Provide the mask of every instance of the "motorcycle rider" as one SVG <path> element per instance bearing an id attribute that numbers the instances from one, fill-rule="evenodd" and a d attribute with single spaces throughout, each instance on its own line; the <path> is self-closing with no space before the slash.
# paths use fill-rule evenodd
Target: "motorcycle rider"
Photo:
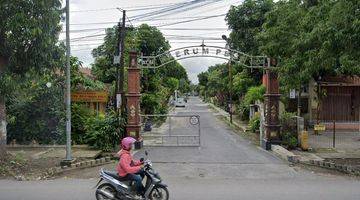
<path id="1" fill-rule="evenodd" d="M 131 154 L 131 151 L 136 140 L 134 138 L 130 137 L 125 137 L 121 142 L 121 148 L 122 148 L 118 153 L 119 158 L 119 162 L 116 168 L 117 168 L 118 175 L 124 180 L 130 180 L 135 182 L 136 189 L 138 194 L 142 196 L 144 195 L 145 189 L 142 183 L 142 181 L 144 177 L 143 165 L 143 161 L 135 160 L 133 158 Z"/>

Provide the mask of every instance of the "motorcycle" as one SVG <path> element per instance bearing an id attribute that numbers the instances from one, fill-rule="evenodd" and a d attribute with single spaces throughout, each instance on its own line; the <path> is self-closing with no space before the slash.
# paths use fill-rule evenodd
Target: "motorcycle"
<path id="1" fill-rule="evenodd" d="M 133 181 L 127 181 L 122 180 L 122 178 L 118 176 L 117 172 L 113 171 L 107 171 L 103 169 L 100 170 L 100 179 L 95 188 L 97 187 L 95 194 L 97 200 L 152 200 L 169 200 L 169 192 L 166 184 L 162 183 L 162 180 L 159 174 L 152 168 L 152 164 L 151 160 L 147 159 L 144 163 L 144 172 L 146 180 L 145 189 L 145 193 L 144 198 L 137 194 L 135 186 Z M 148 152 L 146 150 L 144 155 L 148 156 Z"/>

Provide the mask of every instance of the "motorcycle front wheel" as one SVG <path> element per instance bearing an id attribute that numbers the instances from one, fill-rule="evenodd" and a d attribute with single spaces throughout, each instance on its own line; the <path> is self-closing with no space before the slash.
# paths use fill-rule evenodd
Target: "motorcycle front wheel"
<path id="1" fill-rule="evenodd" d="M 112 199 L 116 197 L 116 190 L 111 184 L 105 183 L 103 184 L 101 184 L 97 189 L 95 195 L 97 200 L 107 200 Z M 113 197 L 110 197 L 111 196 Z"/>
<path id="2" fill-rule="evenodd" d="M 168 200 L 169 198 L 169 192 L 167 188 L 167 187 L 159 185 L 158 185 L 153 188 L 154 189 L 150 192 L 149 199 L 152 200 Z"/>

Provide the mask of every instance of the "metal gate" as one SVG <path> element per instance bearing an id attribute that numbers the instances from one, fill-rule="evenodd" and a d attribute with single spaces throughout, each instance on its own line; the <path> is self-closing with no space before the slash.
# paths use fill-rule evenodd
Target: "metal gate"
<path id="1" fill-rule="evenodd" d="M 324 88 L 326 89 L 327 93 L 326 97 L 322 100 L 319 114 L 320 118 L 319 122 L 325 129 L 321 131 L 316 131 L 310 130 L 309 141 L 310 145 L 315 148 L 326 148 L 349 149 L 358 149 L 360 144 L 360 88 L 356 87 L 347 87 L 333 86 L 329 86 Z"/>
<path id="2" fill-rule="evenodd" d="M 166 115 L 141 115 L 141 130 L 140 134 L 144 141 L 144 146 L 190 146 L 196 147 L 201 146 L 201 140 L 200 115 L 173 115 L 170 114 Z"/>
<path id="3" fill-rule="evenodd" d="M 316 149 L 320 148 L 324 148 L 351 149 L 359 149 L 360 143 L 360 122 L 352 121 L 320 121 L 320 125 L 324 127 L 324 130 L 318 131 L 311 129 L 309 131 L 309 142 L 310 146 Z"/>

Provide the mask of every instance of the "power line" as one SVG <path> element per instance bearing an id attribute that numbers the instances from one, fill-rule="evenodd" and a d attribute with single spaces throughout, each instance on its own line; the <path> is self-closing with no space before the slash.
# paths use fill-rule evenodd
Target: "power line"
<path id="1" fill-rule="evenodd" d="M 90 25 L 100 25 L 113 24 L 117 24 L 118 22 L 113 21 L 109 21 L 107 22 L 99 22 L 81 23 L 77 23 L 69 24 L 73 26 Z M 201 16 L 185 17 L 181 17 L 181 19 L 191 19 L 195 21 L 197 20 L 201 20 L 215 17 L 224 16 L 227 14 L 220 14 L 222 15 L 217 15 Z M 151 21 L 159 21 L 164 20 L 162 21 L 171 20 L 179 20 L 179 18 L 154 18 L 156 19 L 151 19 L 137 20 L 138 22 Z M 134 21 L 132 17 L 129 18 L 127 15 L 128 20 L 130 21 L 130 20 Z"/>
<path id="2" fill-rule="evenodd" d="M 134 27 L 131 21 L 127 15 L 126 16 L 126 17 L 131 26 Z"/>
<path id="3" fill-rule="evenodd" d="M 200 37 L 196 38 L 167 38 L 168 41 L 177 40 L 220 40 L 220 41 L 223 39 L 219 38 L 212 38 L 208 37 L 210 38 L 203 37 Z"/>
<path id="4" fill-rule="evenodd" d="M 167 28 L 159 27 L 160 30 L 173 30 L 188 31 L 195 31 L 193 30 L 199 31 L 214 30 L 228 30 L 228 28 L 180 28 L 182 27 L 176 28 Z"/>
<path id="5" fill-rule="evenodd" d="M 81 37 L 73 38 L 72 37 L 71 41 L 75 41 L 80 40 L 85 38 L 89 38 L 102 36 L 106 36 L 106 34 L 92 34 L 94 35 L 89 35 Z"/>
<path id="6" fill-rule="evenodd" d="M 187 2 L 183 3 L 180 5 L 169 6 L 169 7 L 161 9 L 157 11 L 154 11 L 138 15 L 131 17 L 134 20 L 144 19 L 146 17 L 150 17 L 161 14 L 169 12 L 173 10 L 175 10 L 184 7 L 188 7 L 190 5 L 194 4 L 194 1 L 190 1 L 192 2 Z"/>
<path id="7" fill-rule="evenodd" d="M 189 1 L 187 5 L 179 6 L 175 8 L 162 13 L 160 13 L 154 14 L 157 16 L 155 17 L 153 13 L 151 16 L 144 16 L 147 17 L 152 17 L 149 19 L 152 19 L 157 17 L 161 17 L 171 15 L 175 15 L 181 13 L 190 11 L 201 7 L 222 1 L 223 0 L 212 0 L 208 1 L 204 0 L 194 0 L 190 2 Z"/>
<path id="8" fill-rule="evenodd" d="M 203 42 L 201 41 L 189 41 L 185 42 L 181 41 L 173 41 L 169 43 L 174 44 L 200 44 Z M 225 40 L 224 42 L 216 41 L 215 41 L 208 41 L 204 44 L 226 44 Z"/>
<path id="9" fill-rule="evenodd" d="M 155 26 L 158 27 L 169 26 L 179 24 L 191 22 L 203 20 L 217 17 L 225 16 L 227 14 L 223 14 L 219 15 L 215 15 L 202 18 L 198 19 L 186 20 L 178 22 L 170 23 L 162 25 Z"/>
<path id="10" fill-rule="evenodd" d="M 220 6 L 207 10 L 203 12 L 202 13 L 202 14 L 207 13 L 212 11 L 217 10 L 221 8 L 223 8 L 236 3 L 240 3 L 244 1 L 243 0 L 239 1 L 232 2 L 229 4 Z"/>
<path id="11" fill-rule="evenodd" d="M 89 47 L 87 48 L 73 49 L 72 48 L 73 53 L 75 51 L 79 52 L 80 51 L 91 51 L 96 48 L 92 47 Z"/>
<path id="12" fill-rule="evenodd" d="M 104 44 L 102 43 L 89 43 L 85 44 L 74 44 L 70 46 L 86 46 L 99 45 Z"/>
<path id="13" fill-rule="evenodd" d="M 182 3 L 168 3 L 166 4 L 148 5 L 138 6 L 124 7 L 120 8 L 123 9 L 127 11 L 133 11 L 144 10 L 155 9 L 172 5 L 180 4 Z M 112 10 L 116 10 L 119 8 L 115 7 L 110 7 L 112 8 L 105 8 L 81 10 L 76 10 L 70 12 L 74 13 L 89 12 L 98 12 Z"/>
<path id="14" fill-rule="evenodd" d="M 228 30 L 228 28 L 185 28 L 177 27 L 179 28 L 174 28 L 158 27 L 160 30 L 164 30 L 181 31 L 205 31 Z M 113 27 L 104 27 L 100 28 L 96 28 L 82 29 L 78 29 L 70 30 L 71 33 L 79 33 L 86 32 L 97 31 L 102 30 L 103 31 L 107 29 L 111 28 Z M 64 31 L 61 31 L 61 33 L 64 33 Z"/>
<path id="15" fill-rule="evenodd" d="M 97 22 L 83 23 L 77 23 L 69 24 L 73 26 L 88 25 L 96 25 L 111 24 L 116 24 L 119 22 L 112 21 L 110 22 Z"/>

